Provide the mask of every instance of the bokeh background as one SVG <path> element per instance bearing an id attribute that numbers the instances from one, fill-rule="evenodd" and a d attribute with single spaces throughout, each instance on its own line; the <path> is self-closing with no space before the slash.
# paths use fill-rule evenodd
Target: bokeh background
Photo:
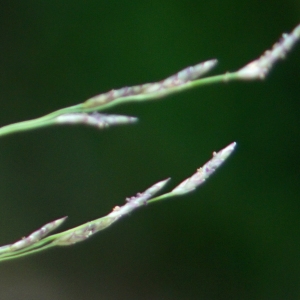
<path id="1" fill-rule="evenodd" d="M 241 82 L 208 86 L 153 102 L 119 106 L 110 112 L 139 116 L 140 123 L 101 131 L 86 127 L 53 127 L 5 137 L 0 140 L 0 242 L 7 245 L 52 220 L 68 214 L 69 218 L 61 231 L 106 214 L 116 205 L 159 180 L 172 176 L 169 189 L 191 174 L 211 156 L 211 152 L 237 140 L 238 147 L 233 157 L 200 189 L 191 195 L 155 204 L 139 210 L 87 241 L 72 247 L 58 248 L 22 259 L 1 263 L 0 268 L 0 299 L 9 299 L 117 299 L 300 299 L 300 142 L 299 102 L 300 44 L 288 57 L 277 65 L 264 82 Z M 212 74 L 235 70 L 258 56 L 275 42 L 283 32 L 290 32 L 300 21 L 300 0 L 259 1 L 255 0 L 171 1 L 87 1 L 2 1 L 0 8 L 0 125 L 37 117 L 57 109 L 79 103 L 96 94 L 114 88 L 159 80 L 183 68 L 207 59 L 219 58 L 219 66 Z"/>

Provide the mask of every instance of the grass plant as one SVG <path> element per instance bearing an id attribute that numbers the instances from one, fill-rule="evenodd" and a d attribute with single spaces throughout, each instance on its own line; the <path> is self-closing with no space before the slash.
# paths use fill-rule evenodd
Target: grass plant
<path id="1" fill-rule="evenodd" d="M 38 118 L 4 126 L 0 128 L 0 137 L 7 135 L 54 125 L 71 125 L 82 124 L 102 129 L 116 125 L 121 125 L 135 123 L 137 117 L 107 114 L 103 113 L 104 110 L 124 103 L 157 100 L 172 94 L 209 84 L 224 83 L 232 81 L 261 80 L 265 78 L 275 63 L 286 55 L 300 38 L 300 24 L 289 34 L 283 34 L 281 39 L 271 49 L 266 51 L 257 59 L 247 64 L 235 72 L 227 72 L 223 74 L 209 77 L 200 78 L 217 65 L 217 59 L 212 59 L 187 68 L 161 81 L 113 90 L 95 96 L 79 104 L 58 110 Z M 169 178 L 156 183 L 143 192 L 128 198 L 123 206 L 116 206 L 105 216 L 68 230 L 56 234 L 48 235 L 65 221 L 66 217 L 50 222 L 27 236 L 14 243 L 0 247 L 0 261 L 11 260 L 48 249 L 52 247 L 72 245 L 85 240 L 94 234 L 108 227 L 125 215 L 140 207 L 169 198 L 183 195 L 193 191 L 210 177 L 232 153 L 237 143 L 233 142 L 220 151 L 214 152 L 212 158 L 207 162 L 192 175 L 186 179 L 169 192 L 156 196 L 168 182 Z"/>

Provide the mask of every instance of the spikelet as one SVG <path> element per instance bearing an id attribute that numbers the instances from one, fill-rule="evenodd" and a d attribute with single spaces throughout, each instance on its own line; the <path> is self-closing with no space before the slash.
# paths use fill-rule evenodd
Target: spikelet
<path id="1" fill-rule="evenodd" d="M 300 24 L 289 34 L 283 34 L 281 40 L 275 44 L 271 50 L 265 51 L 263 55 L 259 58 L 251 62 L 244 67 L 237 71 L 238 78 L 247 80 L 260 79 L 264 79 L 270 70 L 277 61 L 284 58 L 288 51 L 290 51 L 292 48 L 300 38 Z"/>
<path id="2" fill-rule="evenodd" d="M 85 240 L 91 236 L 95 233 L 106 228 L 119 219 L 123 216 L 126 215 L 137 208 L 146 204 L 148 199 L 149 199 L 155 194 L 163 188 L 169 179 L 166 179 L 155 184 L 142 193 L 138 193 L 135 197 L 126 198 L 126 204 L 122 206 L 118 206 L 114 207 L 111 213 L 104 217 L 87 223 L 81 226 L 74 230 L 70 230 L 65 233 L 54 241 L 54 244 L 64 246 L 71 245 Z"/>
<path id="3" fill-rule="evenodd" d="M 212 175 L 216 169 L 220 167 L 223 163 L 232 153 L 236 145 L 235 141 L 223 149 L 218 152 L 214 152 L 212 157 L 207 163 L 202 166 L 204 167 L 199 168 L 195 174 L 185 180 L 172 190 L 171 193 L 173 195 L 180 195 L 188 193 L 196 189 L 200 185 L 206 181 L 206 179 Z"/>
<path id="4" fill-rule="evenodd" d="M 107 92 L 93 97 L 85 101 L 83 104 L 86 109 L 95 107 L 100 106 L 117 99 L 132 96 L 151 94 L 156 94 L 156 98 L 160 95 L 165 95 L 167 91 L 177 86 L 183 85 L 202 76 L 210 70 L 216 65 L 217 61 L 216 59 L 212 59 L 198 64 L 194 66 L 190 66 L 167 78 L 158 82 L 139 85 L 134 86 L 130 87 L 125 87 Z"/>
<path id="5" fill-rule="evenodd" d="M 129 116 L 118 115 L 97 113 L 98 112 L 94 112 L 92 113 L 77 113 L 63 114 L 55 118 L 55 123 L 60 124 L 83 124 L 93 126 L 98 128 L 101 129 L 109 127 L 113 125 L 119 125 L 124 124 L 133 123 L 137 121 L 137 118 Z"/>
<path id="6" fill-rule="evenodd" d="M 32 245 L 46 236 L 52 231 L 56 229 L 58 227 L 65 221 L 67 217 L 64 217 L 48 223 L 43 226 L 26 237 L 25 237 L 18 241 L 12 244 L 0 247 L 0 254 L 8 252 L 13 252 L 27 247 Z"/>

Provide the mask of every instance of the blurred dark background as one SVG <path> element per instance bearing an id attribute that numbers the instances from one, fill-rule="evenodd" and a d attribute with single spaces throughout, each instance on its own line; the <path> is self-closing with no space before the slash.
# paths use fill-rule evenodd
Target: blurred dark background
<path id="1" fill-rule="evenodd" d="M 58 248 L 22 259 L 1 263 L 0 268 L 0 299 L 222 299 L 300 299 L 300 175 L 299 103 L 300 48 L 299 44 L 289 56 L 277 65 L 264 82 L 241 82 L 208 86 L 170 97 L 164 100 L 117 107 L 110 112 L 139 116 L 138 124 L 101 131 L 83 126 L 48 128 L 5 137 L 0 140 L 0 204 L 1 245 L 10 243 L 31 232 L 47 222 L 65 215 L 70 216 L 62 230 L 105 215 L 116 205 L 122 204 L 125 198 L 145 189 L 157 181 L 172 176 L 170 188 L 191 174 L 211 156 L 212 151 L 218 150 L 233 141 L 239 143 L 235 154 L 201 189 L 190 195 L 159 203 L 139 210 L 87 241 L 72 247 Z M 172 1 L 53 1 L 2 1 L 0 5 L 0 121 L 2 125 L 37 117 L 57 109 L 79 103 L 96 94 L 114 88 L 159 80 L 185 67 L 212 58 L 219 58 L 219 66 L 212 74 L 235 70 L 270 48 L 283 32 L 290 32 L 300 21 L 300 0 L 260 1 L 256 0 Z"/>

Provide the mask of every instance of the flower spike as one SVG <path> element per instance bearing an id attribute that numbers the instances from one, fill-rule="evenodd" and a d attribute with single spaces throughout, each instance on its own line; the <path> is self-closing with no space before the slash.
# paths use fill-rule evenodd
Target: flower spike
<path id="1" fill-rule="evenodd" d="M 222 165 L 225 160 L 230 156 L 235 148 L 236 144 L 235 141 L 223 149 L 218 152 L 214 152 L 212 159 L 208 161 L 204 166 L 196 170 L 197 172 L 174 188 L 171 192 L 172 195 L 180 195 L 188 193 L 196 189 L 200 185 L 206 181 L 214 172 L 218 168 Z"/>
<path id="2" fill-rule="evenodd" d="M 256 79 L 264 79 L 269 72 L 273 66 L 279 59 L 283 59 L 288 51 L 289 52 L 300 38 L 300 24 L 289 34 L 283 34 L 281 40 L 275 44 L 271 50 L 265 51 L 263 55 L 259 58 L 251 62 L 237 72 L 238 77 L 241 79 L 251 80 Z"/>

